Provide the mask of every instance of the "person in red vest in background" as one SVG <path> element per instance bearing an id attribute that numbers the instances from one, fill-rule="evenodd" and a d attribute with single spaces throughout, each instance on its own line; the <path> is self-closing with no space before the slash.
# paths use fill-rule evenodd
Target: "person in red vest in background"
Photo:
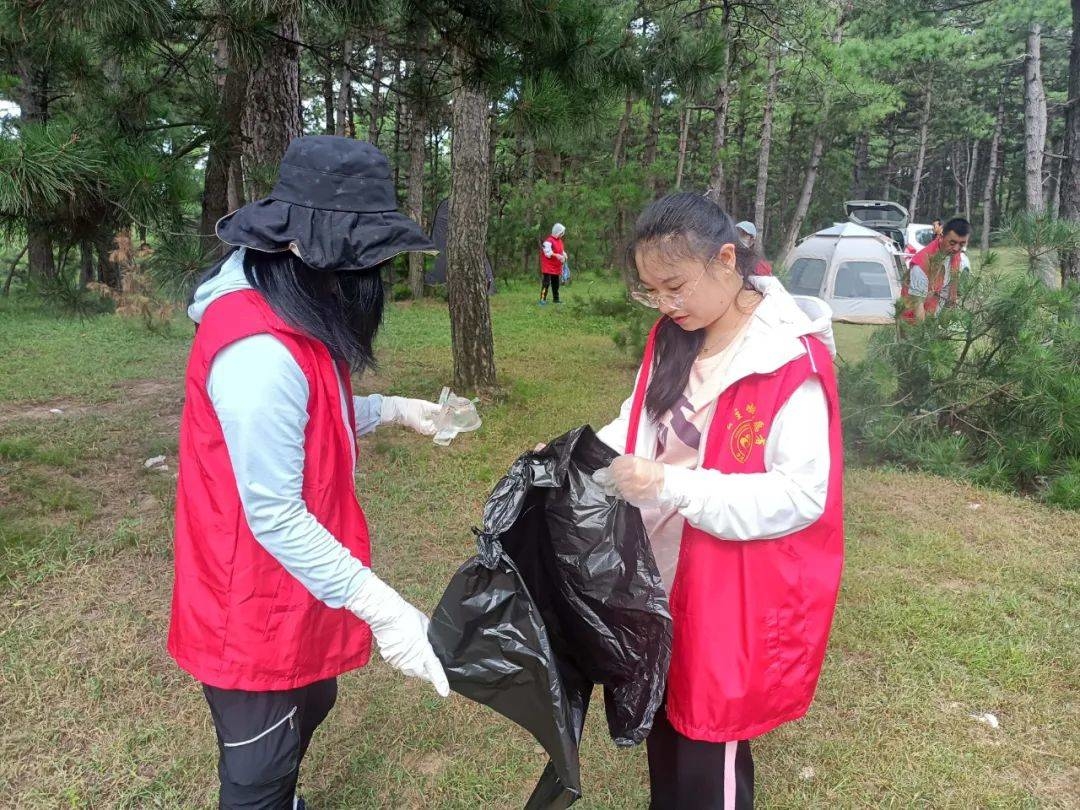
<path id="1" fill-rule="evenodd" d="M 647 741 L 652 810 L 748 810 L 753 807 L 754 775 L 750 740 L 807 713 L 822 666 L 839 587 L 843 558 L 843 454 L 830 309 L 816 298 L 790 296 L 777 278 L 755 274 L 758 256 L 742 242 L 729 215 L 701 195 L 681 193 L 654 202 L 639 216 L 630 254 L 641 285 L 632 298 L 662 314 L 649 336 L 635 386 L 617 418 L 596 434 L 621 456 L 593 476 L 600 484 L 640 509 L 662 580 L 668 590 L 674 637 L 666 696 Z"/>
<path id="2" fill-rule="evenodd" d="M 756 253 L 758 252 L 757 245 L 757 228 L 752 222 L 746 221 L 738 222 L 736 227 L 740 240 L 744 247 Z M 773 275 L 773 271 L 771 263 L 759 256 L 754 266 L 754 274 L 758 276 L 769 276 Z"/>
<path id="3" fill-rule="evenodd" d="M 902 320 L 909 323 L 923 320 L 926 316 L 935 314 L 941 305 L 954 306 L 957 301 L 960 274 L 969 269 L 970 264 L 964 251 L 971 237 L 971 224 L 964 218 L 952 218 L 943 226 L 941 234 L 911 258 L 906 281 L 901 288 L 901 294 L 905 307 L 901 314 Z"/>
<path id="4" fill-rule="evenodd" d="M 560 280 L 567 257 L 562 239 L 566 229 L 562 223 L 555 223 L 549 236 L 545 238 L 541 245 L 540 260 L 542 283 L 539 304 L 546 305 L 549 286 L 551 288 L 553 302 L 557 304 L 561 303 L 559 296 Z"/>
<path id="5" fill-rule="evenodd" d="M 404 674 L 430 681 L 441 696 L 449 695 L 446 676 L 427 639 L 428 618 L 372 572 L 368 524 L 355 494 L 356 436 L 393 422 L 433 435 L 436 404 L 391 396 L 352 397 L 350 377 L 373 364 L 372 343 L 381 321 L 384 294 L 379 269 L 402 252 L 435 250 L 417 224 L 396 211 L 395 191 L 387 158 L 372 145 L 343 137 L 311 136 L 291 141 L 270 196 L 232 212 L 216 224 L 218 238 L 235 249 L 204 276 L 188 312 L 197 325 L 187 367 L 180 435 L 174 547 L 174 584 L 168 650 L 179 666 L 201 682 L 217 734 L 220 808 L 303 808 L 296 794 L 299 767 L 314 733 L 336 702 L 337 676 L 368 663 L 373 637 L 383 658 Z"/>

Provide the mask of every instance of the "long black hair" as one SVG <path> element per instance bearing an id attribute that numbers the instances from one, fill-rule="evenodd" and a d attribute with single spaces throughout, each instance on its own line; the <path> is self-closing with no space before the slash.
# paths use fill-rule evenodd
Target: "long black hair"
<path id="1" fill-rule="evenodd" d="M 250 284 L 261 293 L 274 311 L 290 326 L 322 342 L 335 360 L 346 363 L 352 372 L 359 373 L 375 366 L 373 342 L 381 323 L 384 304 L 384 291 L 378 267 L 360 271 L 327 272 L 314 269 L 290 252 L 268 253 L 246 248 L 243 260 L 245 276 Z"/>
<path id="2" fill-rule="evenodd" d="M 658 252 L 663 260 L 697 259 L 707 264 L 725 244 L 733 243 L 736 253 L 736 270 L 742 277 L 742 289 L 757 292 L 750 280 L 759 257 L 752 248 L 746 248 L 738 237 L 733 219 L 718 205 L 700 194 L 685 192 L 664 197 L 650 204 L 636 220 L 634 237 L 627 249 L 627 260 L 636 273 L 638 251 Z M 661 319 L 656 335 L 653 364 L 645 400 L 646 409 L 653 419 L 658 419 L 672 408 L 684 391 L 693 365 L 705 339 L 704 329 L 687 332 L 666 316 Z"/>

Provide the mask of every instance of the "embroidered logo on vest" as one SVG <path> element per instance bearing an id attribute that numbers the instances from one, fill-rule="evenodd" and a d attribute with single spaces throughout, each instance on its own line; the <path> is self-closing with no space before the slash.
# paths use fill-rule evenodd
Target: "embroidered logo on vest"
<path id="1" fill-rule="evenodd" d="M 737 407 L 733 413 L 733 419 L 727 425 L 727 429 L 730 434 L 730 447 L 732 455 L 738 463 L 745 463 L 748 459 L 755 446 L 764 446 L 766 439 L 765 426 L 764 422 L 755 418 L 757 409 L 755 404 L 749 403 L 741 410 Z"/>

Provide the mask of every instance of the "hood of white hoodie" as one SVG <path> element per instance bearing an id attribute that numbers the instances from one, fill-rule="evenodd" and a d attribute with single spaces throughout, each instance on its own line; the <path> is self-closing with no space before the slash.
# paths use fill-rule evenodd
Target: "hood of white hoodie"
<path id="1" fill-rule="evenodd" d="M 820 340 L 835 357 L 836 351 L 832 325 L 832 311 L 822 299 L 808 296 L 792 296 L 778 279 L 766 276 L 753 278 L 752 282 L 763 295 L 748 326 L 741 346 L 733 359 L 729 374 L 734 379 L 752 374 L 771 373 L 807 351 L 800 338 L 811 336 Z"/>
<path id="2" fill-rule="evenodd" d="M 245 249 L 241 247 L 234 251 L 221 266 L 217 274 L 206 280 L 196 289 L 192 302 L 187 311 L 190 318 L 197 324 L 201 322 L 209 305 L 228 293 L 252 288 L 244 273 L 243 260 Z"/>

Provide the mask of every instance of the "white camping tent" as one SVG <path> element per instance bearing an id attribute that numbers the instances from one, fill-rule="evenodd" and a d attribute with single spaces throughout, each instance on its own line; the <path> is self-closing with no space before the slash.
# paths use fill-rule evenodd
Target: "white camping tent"
<path id="1" fill-rule="evenodd" d="M 860 324 L 889 324 L 895 320 L 894 302 L 900 295 L 900 281 L 904 271 L 901 257 L 890 240 L 877 231 L 851 223 L 840 223 L 806 237 L 792 251 L 785 260 L 783 275 L 785 285 L 791 294 L 816 296 L 826 301 L 833 311 L 833 320 Z"/>

